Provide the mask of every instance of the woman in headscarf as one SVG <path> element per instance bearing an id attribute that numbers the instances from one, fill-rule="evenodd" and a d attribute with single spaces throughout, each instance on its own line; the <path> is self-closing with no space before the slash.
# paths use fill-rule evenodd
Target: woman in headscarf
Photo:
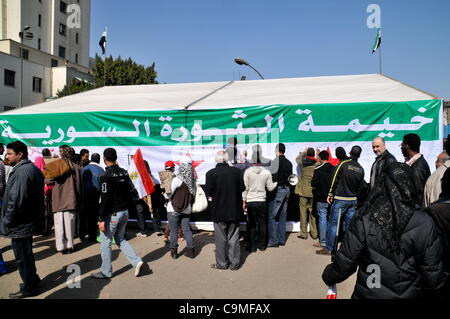
<path id="1" fill-rule="evenodd" d="M 53 186 L 49 185 L 44 185 L 44 206 L 45 214 L 44 229 L 42 235 L 45 236 L 49 236 L 51 232 L 53 216 L 52 212 L 51 201 L 51 192 L 53 188 Z M 40 169 L 42 173 L 44 173 L 45 165 L 45 160 L 42 156 L 38 156 L 35 160 L 34 164 Z"/>
<path id="2" fill-rule="evenodd" d="M 365 204 L 356 214 L 338 252 L 333 258 L 333 263 L 327 266 L 323 273 L 322 277 L 325 283 L 330 286 L 344 281 L 358 269 L 357 281 L 352 298 L 381 298 L 385 299 L 402 298 L 421 298 L 439 295 L 445 278 L 442 261 L 442 248 L 437 227 L 430 216 L 415 204 L 416 193 L 411 169 L 407 165 L 400 163 L 393 163 L 385 168 L 370 194 Z"/>
<path id="3" fill-rule="evenodd" d="M 167 213 L 170 231 L 170 246 L 172 258 L 176 259 L 178 256 L 178 246 L 177 235 L 180 223 L 187 246 L 187 256 L 191 258 L 195 258 L 195 253 L 193 237 L 190 227 L 190 215 L 192 211 L 192 205 L 195 199 L 196 191 L 196 179 L 195 181 L 193 166 L 190 164 L 182 163 L 179 168 L 177 176 L 173 178 L 171 186 L 172 194 L 170 198 L 174 211 Z"/>
<path id="4" fill-rule="evenodd" d="M 75 150 L 67 145 L 60 147 L 60 154 L 63 159 L 66 160 L 70 167 L 69 173 L 57 178 L 49 180 L 46 179 L 46 184 L 54 185 L 52 192 L 52 211 L 54 214 L 55 238 L 57 251 L 63 254 L 74 252 L 74 239 L 76 223 L 76 215 L 81 208 L 82 194 L 82 189 L 81 168 L 76 163 Z"/>

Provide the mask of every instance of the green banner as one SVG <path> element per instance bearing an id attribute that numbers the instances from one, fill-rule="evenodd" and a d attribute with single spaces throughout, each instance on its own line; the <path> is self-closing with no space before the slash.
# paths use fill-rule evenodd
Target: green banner
<path id="1" fill-rule="evenodd" d="M 426 100 L 424 101 L 299 105 L 276 105 L 207 110 L 95 112 L 87 113 L 68 113 L 9 115 L 0 115 L 0 122 L 2 129 L 1 139 L 4 144 L 19 139 L 33 147 L 47 147 L 67 144 L 73 146 L 154 146 L 197 145 L 222 145 L 226 136 L 248 136 L 248 143 L 262 143 L 275 140 L 273 135 L 277 134 L 276 140 L 285 143 L 317 142 L 369 141 L 378 136 L 384 137 L 387 141 L 400 141 L 406 133 L 416 133 L 425 141 L 439 140 L 441 100 Z"/>

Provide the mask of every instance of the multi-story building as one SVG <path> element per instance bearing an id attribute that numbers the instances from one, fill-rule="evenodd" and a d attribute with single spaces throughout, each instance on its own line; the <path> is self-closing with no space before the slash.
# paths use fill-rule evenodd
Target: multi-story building
<path id="1" fill-rule="evenodd" d="M 21 39 L 19 34 L 27 25 L 34 38 L 30 40 L 24 39 L 24 49 L 22 55 L 24 60 L 23 67 L 23 85 L 22 92 L 23 106 L 39 103 L 55 97 L 57 91 L 61 89 L 74 78 L 84 81 L 91 81 L 89 66 L 90 14 L 91 8 L 91 0 L 0 0 L 0 111 L 18 106 L 20 98 L 20 82 L 21 72 L 20 45 Z"/>

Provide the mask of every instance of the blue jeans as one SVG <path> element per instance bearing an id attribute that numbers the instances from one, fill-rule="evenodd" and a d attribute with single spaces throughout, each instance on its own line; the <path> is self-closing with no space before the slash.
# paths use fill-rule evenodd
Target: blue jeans
<path id="1" fill-rule="evenodd" d="M 123 210 L 125 211 L 118 212 L 112 215 L 108 215 L 105 220 L 105 232 L 100 232 L 102 265 L 101 271 L 105 277 L 112 278 L 112 265 L 111 261 L 112 245 L 112 239 L 114 238 L 116 243 L 125 255 L 132 266 L 136 267 L 138 263 L 143 260 L 139 257 L 138 257 L 130 244 L 124 238 L 126 225 L 128 221 L 128 210 Z"/>
<path id="2" fill-rule="evenodd" d="M 194 248 L 193 235 L 190 226 L 190 214 L 183 214 L 175 212 L 167 212 L 168 219 L 170 232 L 170 249 L 178 248 L 178 238 L 179 224 L 181 224 L 182 232 L 183 230 L 183 235 L 186 241 L 186 246 L 189 248 Z"/>
<path id="3" fill-rule="evenodd" d="M 268 223 L 268 245 L 285 244 L 286 223 L 287 207 L 290 194 L 290 190 L 288 186 L 278 186 L 275 199 L 270 202 L 269 201 Z M 278 225 L 276 225 L 275 218 L 279 213 L 279 220 Z"/>
<path id="4" fill-rule="evenodd" d="M 325 248 L 326 247 L 327 239 L 327 220 L 329 204 L 321 202 L 317 202 L 316 204 L 318 217 L 318 223 L 319 231 L 320 245 Z"/>
<path id="5" fill-rule="evenodd" d="M 327 242 L 326 249 L 334 253 L 334 246 L 337 234 L 336 234 L 339 215 L 344 218 L 344 231 L 347 231 L 349 227 L 357 206 L 357 200 L 352 201 L 340 200 L 335 199 L 331 207 L 330 216 L 328 224 L 327 233 Z"/>

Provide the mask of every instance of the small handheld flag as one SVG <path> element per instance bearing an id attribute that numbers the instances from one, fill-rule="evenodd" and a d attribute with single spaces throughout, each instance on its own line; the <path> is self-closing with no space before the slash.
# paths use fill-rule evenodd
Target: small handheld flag
<path id="1" fill-rule="evenodd" d="M 377 34 L 376 37 L 375 42 L 372 49 L 372 54 L 376 52 L 380 46 L 381 44 L 381 28 L 377 30 Z"/>
<path id="2" fill-rule="evenodd" d="M 155 189 L 155 185 L 146 166 L 140 149 L 138 149 L 133 157 L 130 167 L 128 171 L 130 178 L 134 185 L 137 191 L 140 199 L 153 193 Z"/>
<path id="3" fill-rule="evenodd" d="M 337 299 L 337 290 L 336 285 L 333 285 L 328 287 L 328 291 L 327 294 L 326 299 Z"/>
<path id="4" fill-rule="evenodd" d="M 102 50 L 102 54 L 105 55 L 106 51 L 107 36 L 107 32 L 106 29 L 103 33 L 101 38 L 99 44 Z"/>

